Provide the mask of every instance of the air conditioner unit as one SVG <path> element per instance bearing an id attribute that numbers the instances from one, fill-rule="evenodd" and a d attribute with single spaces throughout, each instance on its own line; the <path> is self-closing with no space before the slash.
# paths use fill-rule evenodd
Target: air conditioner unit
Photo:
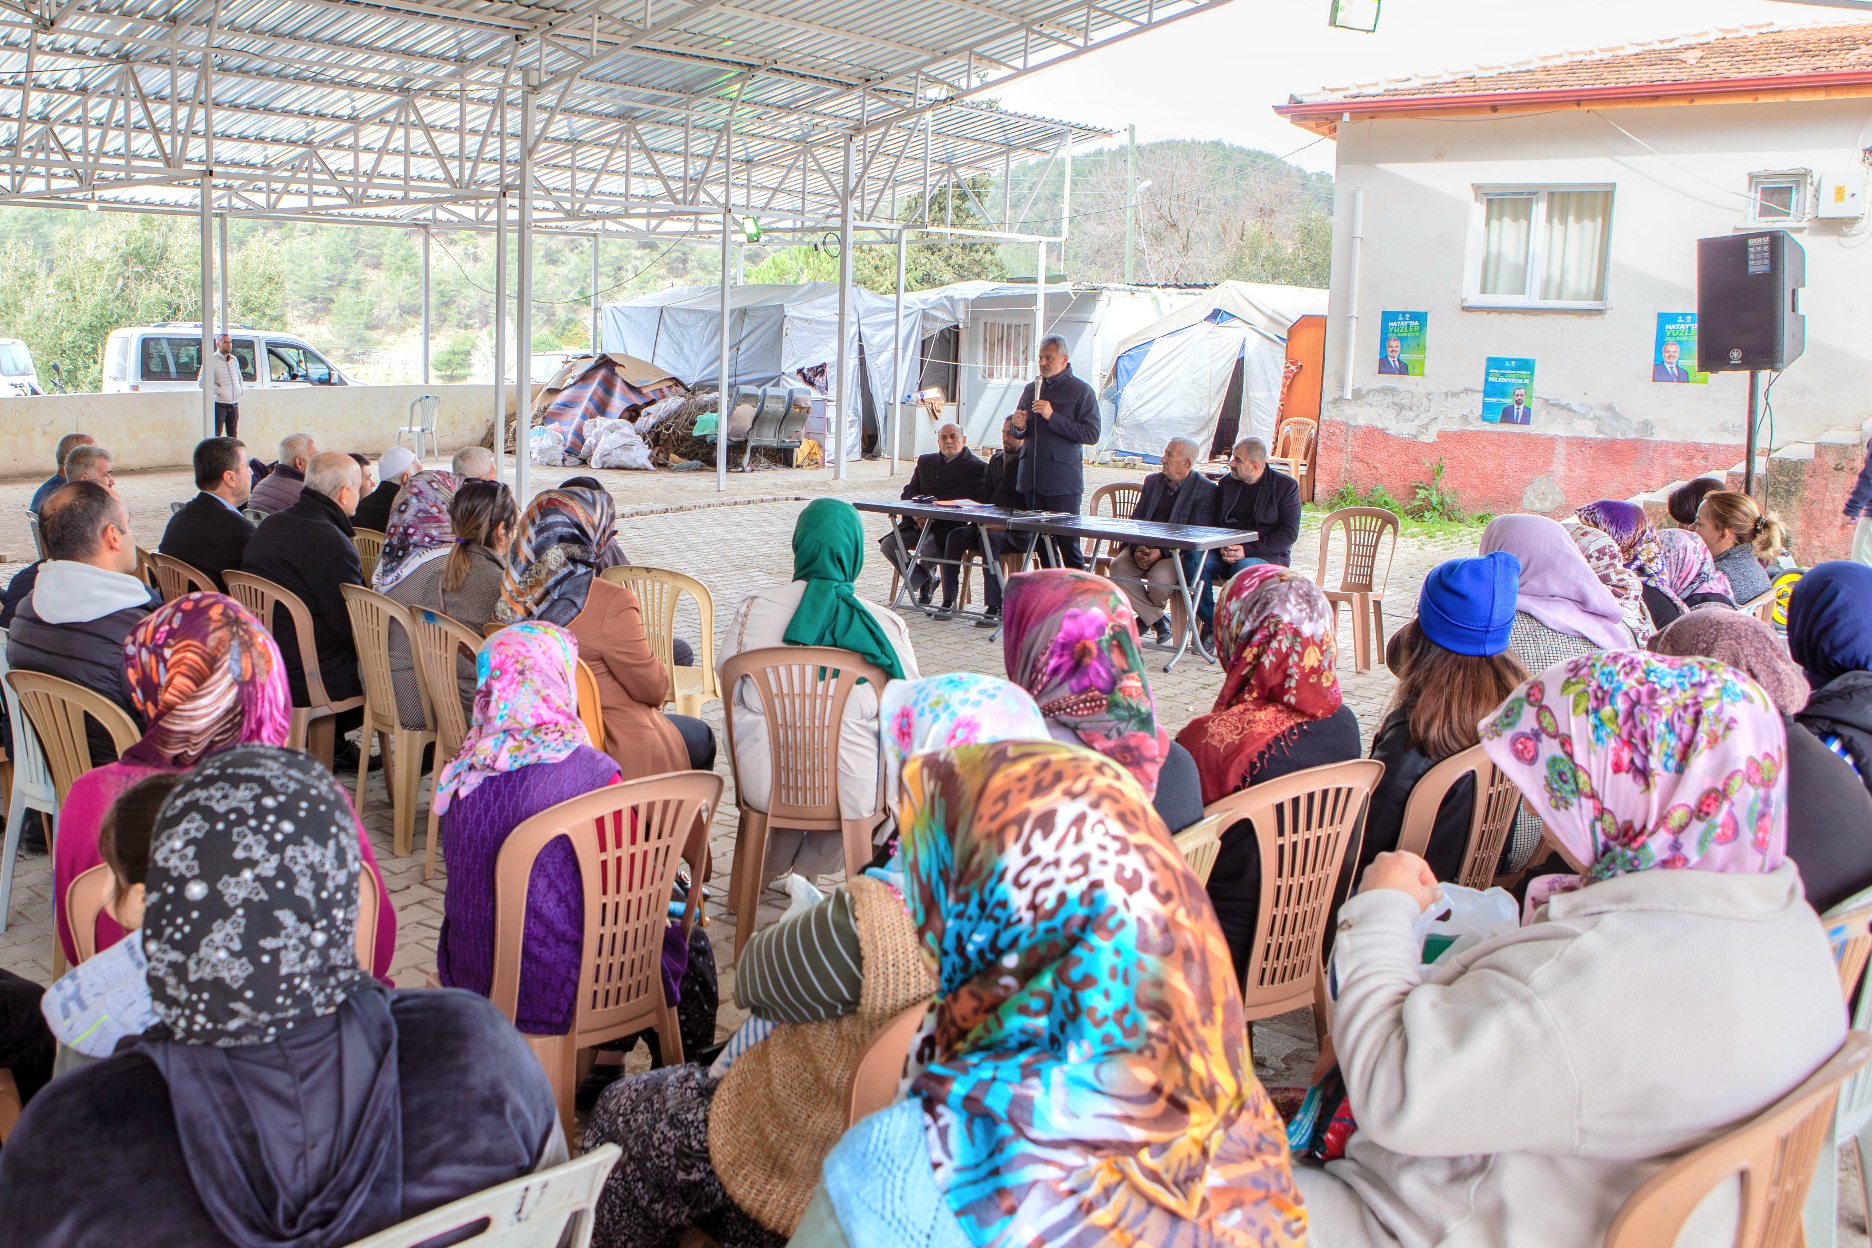
<path id="1" fill-rule="evenodd" d="M 1816 214 L 1819 219 L 1857 220 L 1865 217 L 1866 172 L 1862 170 L 1856 172 L 1823 174 L 1818 179 Z"/>

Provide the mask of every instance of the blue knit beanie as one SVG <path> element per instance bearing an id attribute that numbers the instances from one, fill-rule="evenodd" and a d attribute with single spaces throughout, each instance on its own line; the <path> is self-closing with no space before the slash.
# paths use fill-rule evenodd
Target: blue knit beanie
<path id="1" fill-rule="evenodd" d="M 1450 560 L 1432 569 L 1423 583 L 1418 606 L 1418 624 L 1427 638 L 1448 651 L 1469 656 L 1494 656 L 1507 650 L 1516 606 L 1520 567 L 1518 558 L 1504 550 L 1479 557 Z"/>

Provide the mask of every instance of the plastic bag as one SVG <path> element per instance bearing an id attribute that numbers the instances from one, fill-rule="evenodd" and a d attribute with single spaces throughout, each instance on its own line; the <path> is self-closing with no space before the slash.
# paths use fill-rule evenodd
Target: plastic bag
<path id="1" fill-rule="evenodd" d="M 651 470 L 653 465 L 649 448 L 628 422 L 612 421 L 595 442 L 587 443 L 591 448 L 590 463 L 593 468 Z"/>
<path id="2" fill-rule="evenodd" d="M 529 452 L 532 463 L 548 466 L 564 466 L 567 462 L 565 451 L 565 438 L 557 429 L 537 427 L 531 431 L 529 438 Z"/>
<path id="3" fill-rule="evenodd" d="M 577 450 L 573 449 L 572 439 L 568 439 L 568 456 L 584 461 L 589 461 L 610 431 L 624 422 L 615 418 L 593 417 L 582 421 L 577 431 Z"/>
<path id="4" fill-rule="evenodd" d="M 1418 922 L 1418 930 L 1423 939 L 1423 964 L 1432 966 L 1504 932 L 1520 927 L 1518 910 L 1512 896 L 1500 887 L 1478 890 L 1447 883 L 1442 885 L 1443 900 L 1424 911 Z"/>

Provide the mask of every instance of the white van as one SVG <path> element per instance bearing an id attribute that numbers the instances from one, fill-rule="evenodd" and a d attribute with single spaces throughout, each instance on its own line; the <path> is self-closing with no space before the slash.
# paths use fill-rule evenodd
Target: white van
<path id="1" fill-rule="evenodd" d="M 12 338 L 0 338 L 0 397 L 20 397 L 43 394 L 29 350 L 23 341 Z"/>
<path id="2" fill-rule="evenodd" d="M 170 322 L 115 330 L 107 338 L 103 353 L 103 393 L 198 390 L 201 324 Z M 275 388 L 358 384 L 304 342 L 288 334 L 235 327 L 228 331 L 246 387 Z"/>

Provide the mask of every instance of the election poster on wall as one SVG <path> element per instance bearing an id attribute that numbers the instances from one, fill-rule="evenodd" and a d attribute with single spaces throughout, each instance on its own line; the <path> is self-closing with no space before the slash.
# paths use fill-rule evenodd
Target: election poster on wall
<path id="1" fill-rule="evenodd" d="M 1486 423 L 1525 425 L 1531 425 L 1531 403 L 1534 393 L 1535 359 L 1522 357 L 1487 357 L 1485 361 L 1482 420 Z"/>
<path id="2" fill-rule="evenodd" d="M 1422 376 L 1425 370 L 1427 311 L 1393 311 L 1387 310 L 1380 313 L 1380 326 L 1378 371 L 1379 375 Z"/>
<path id="3" fill-rule="evenodd" d="M 1657 317 L 1652 369 L 1653 383 L 1707 383 L 1709 374 L 1695 371 L 1694 366 L 1697 359 L 1697 313 L 1659 313 Z"/>

